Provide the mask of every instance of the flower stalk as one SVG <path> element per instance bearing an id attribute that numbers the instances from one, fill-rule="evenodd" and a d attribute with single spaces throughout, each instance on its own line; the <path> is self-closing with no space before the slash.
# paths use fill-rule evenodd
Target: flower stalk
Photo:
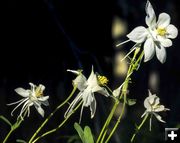
<path id="1" fill-rule="evenodd" d="M 41 130 L 48 122 L 53 115 L 62 107 L 69 101 L 74 94 L 77 88 L 77 85 L 75 85 L 71 93 L 65 101 L 58 106 L 56 108 L 46 119 L 40 126 L 36 131 L 31 138 L 30 137 L 29 143 L 31 143 L 33 140 Z"/>

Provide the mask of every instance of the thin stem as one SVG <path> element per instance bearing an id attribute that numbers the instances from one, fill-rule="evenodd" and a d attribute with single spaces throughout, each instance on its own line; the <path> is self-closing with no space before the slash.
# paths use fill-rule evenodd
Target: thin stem
<path id="1" fill-rule="evenodd" d="M 105 130 L 105 128 L 106 130 L 112 118 L 117 107 L 119 103 L 118 99 L 114 98 L 112 99 L 116 99 L 110 114 L 109 115 L 104 125 L 103 126 L 103 127 L 100 133 L 96 142 L 97 143 L 99 143 L 102 135 L 103 135 L 103 134 Z"/>
<path id="2" fill-rule="evenodd" d="M 36 131 L 31 138 L 30 137 L 29 143 L 31 143 L 33 140 L 41 130 L 47 123 L 54 114 L 63 106 L 69 101 L 75 92 L 77 88 L 77 86 L 74 86 L 74 87 L 71 93 L 65 101 L 63 102 L 58 106 L 56 108 L 46 119 L 40 126 Z"/>
<path id="3" fill-rule="evenodd" d="M 108 127 L 104 132 L 103 137 L 102 135 L 101 143 L 103 143 L 104 140 L 108 130 Z"/>
<path id="4" fill-rule="evenodd" d="M 120 123 L 121 120 L 124 113 L 126 102 L 126 96 L 125 94 L 124 99 L 122 110 L 120 115 L 113 129 L 108 137 L 105 142 L 105 143 L 109 143 L 108 142 L 114 133 L 116 129 Z"/>
<path id="5" fill-rule="evenodd" d="M 77 106 L 72 112 L 72 113 L 63 120 L 58 126 L 59 127 L 53 128 L 55 129 L 50 130 L 39 136 L 33 141 L 31 142 L 34 143 L 38 141 L 38 140 L 50 134 L 55 132 L 61 128 L 71 116 L 72 114 L 76 112 L 77 109 L 81 106 L 82 102 L 82 100 Z M 30 143 L 30 142 L 29 141 L 29 143 Z"/>
<path id="6" fill-rule="evenodd" d="M 27 112 L 27 109 L 25 113 L 24 113 L 23 117 L 19 116 L 18 117 L 15 123 L 12 125 L 10 130 L 3 141 L 3 143 L 6 143 L 11 134 L 18 128 L 24 119 L 22 119 L 26 116 Z"/>
<path id="7" fill-rule="evenodd" d="M 9 137 L 12 133 L 14 130 L 12 127 L 11 129 L 5 138 L 3 142 L 3 143 L 7 143 L 5 142 L 7 141 Z"/>
<path id="8" fill-rule="evenodd" d="M 125 104 L 126 106 L 127 100 L 126 102 L 127 91 L 130 79 L 131 74 L 137 69 L 137 65 L 138 65 L 142 58 L 144 53 L 142 52 L 136 62 L 136 57 L 138 54 L 140 50 L 141 49 L 137 48 L 134 53 L 134 55 L 131 61 L 131 63 L 129 67 L 127 75 L 125 81 L 123 85 L 121 94 L 119 99 L 122 99 L 120 98 L 124 97 L 124 99 L 122 111 L 113 129 L 107 139 L 106 142 L 107 143 L 110 139 L 114 133 L 120 122 L 123 114 L 124 114 Z M 105 137 L 104 136 L 106 135 L 103 135 L 102 143 Z M 106 131 L 104 134 L 105 134 L 108 132 Z"/>
<path id="9" fill-rule="evenodd" d="M 133 135 L 131 139 L 131 142 L 133 142 L 135 137 L 137 133 L 141 128 L 147 119 L 149 114 L 146 114 L 146 115 L 143 119 L 140 125 L 138 126 L 136 131 Z"/>

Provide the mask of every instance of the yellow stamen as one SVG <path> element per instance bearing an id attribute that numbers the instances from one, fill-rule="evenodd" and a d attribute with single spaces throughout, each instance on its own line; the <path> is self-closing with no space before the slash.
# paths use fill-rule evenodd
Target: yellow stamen
<path id="1" fill-rule="evenodd" d="M 106 85 L 107 84 L 109 80 L 104 76 L 102 76 L 98 75 L 98 80 L 101 85 Z"/>
<path id="2" fill-rule="evenodd" d="M 157 31 L 158 35 L 163 36 L 165 36 L 167 32 L 165 28 L 158 28 Z"/>
<path id="3" fill-rule="evenodd" d="M 43 96 L 43 92 L 40 86 L 39 86 L 35 89 L 35 93 L 36 97 L 40 97 Z"/>

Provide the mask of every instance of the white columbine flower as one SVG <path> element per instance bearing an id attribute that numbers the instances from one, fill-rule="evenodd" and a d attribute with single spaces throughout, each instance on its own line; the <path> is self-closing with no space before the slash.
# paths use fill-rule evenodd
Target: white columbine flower
<path id="1" fill-rule="evenodd" d="M 167 108 L 166 109 L 164 105 L 160 105 L 160 98 L 155 95 L 157 94 L 152 94 L 149 90 L 149 96 L 145 99 L 144 104 L 144 108 L 145 106 L 146 110 L 141 117 L 143 117 L 148 114 L 149 114 L 151 115 L 150 120 L 150 132 L 151 130 L 151 126 L 152 118 L 153 114 L 157 119 L 159 121 L 165 123 L 164 119 L 163 121 L 160 115 L 158 115 L 159 112 L 164 111 L 171 110 Z"/>
<path id="2" fill-rule="evenodd" d="M 49 104 L 48 100 L 49 96 L 43 96 L 43 91 L 45 90 L 45 86 L 41 84 L 39 84 L 39 86 L 34 85 L 33 83 L 29 83 L 29 84 L 31 87 L 31 89 L 26 89 L 28 90 L 21 88 L 17 88 L 16 87 L 15 92 L 24 98 L 20 100 L 19 101 L 8 104 L 6 105 L 11 105 L 18 104 L 13 110 L 11 113 L 12 117 L 13 116 L 13 112 L 20 106 L 23 105 L 19 115 L 18 117 L 24 117 L 22 116 L 26 114 L 27 111 L 27 115 L 29 118 L 30 112 L 30 107 L 34 105 L 39 114 L 43 117 L 44 117 L 44 111 L 41 106 L 41 104 L 45 105 L 46 106 L 50 105 Z"/>
<path id="3" fill-rule="evenodd" d="M 91 114 L 91 118 L 93 118 L 95 114 L 96 110 L 96 100 L 94 96 L 94 93 L 97 92 L 107 97 L 109 96 L 109 94 L 105 88 L 100 86 L 101 84 L 105 84 L 107 83 L 107 79 L 103 76 L 99 76 L 99 78 L 94 72 L 93 68 L 92 66 L 92 70 L 90 75 L 88 79 L 81 73 L 81 71 L 70 70 L 66 70 L 73 73 L 77 75 L 77 76 L 74 81 L 73 79 L 73 84 L 78 87 L 79 92 L 75 99 L 74 99 L 65 113 L 65 118 L 71 114 L 73 110 L 80 101 L 83 101 L 80 116 L 80 121 L 78 122 L 81 122 L 81 119 L 84 106 L 85 107 L 90 107 Z"/>
<path id="4" fill-rule="evenodd" d="M 144 62 L 146 62 L 152 59 L 155 53 L 158 59 L 161 63 L 164 63 L 166 60 L 166 50 L 165 48 L 172 46 L 172 41 L 169 39 L 173 39 L 176 38 L 178 34 L 178 30 L 177 29 L 174 25 L 170 24 L 170 20 L 171 20 L 170 16 L 166 13 L 161 13 L 159 16 L 157 22 L 156 20 L 156 16 L 153 8 L 150 2 L 148 1 L 147 0 L 146 9 L 146 13 L 147 15 L 145 19 L 148 28 L 142 27 L 144 26 L 139 26 L 137 27 L 133 30 L 127 36 L 131 42 L 132 41 L 136 43 L 136 44 L 140 44 L 144 43 L 144 53 L 145 57 L 144 58 Z"/>

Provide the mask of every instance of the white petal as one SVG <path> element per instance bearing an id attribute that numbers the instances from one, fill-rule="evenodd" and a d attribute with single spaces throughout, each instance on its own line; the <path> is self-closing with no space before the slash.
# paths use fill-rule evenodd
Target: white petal
<path id="1" fill-rule="evenodd" d="M 41 101 L 42 104 L 46 106 L 49 106 L 49 102 L 47 100 L 45 101 Z"/>
<path id="2" fill-rule="evenodd" d="M 168 38 L 172 38 L 172 39 L 176 38 L 178 34 L 178 30 L 174 25 L 170 24 L 167 28 L 166 30 L 167 30 L 168 35 L 167 36 Z"/>
<path id="3" fill-rule="evenodd" d="M 144 106 L 147 110 L 151 110 L 151 106 L 148 100 L 148 96 L 144 101 Z"/>
<path id="4" fill-rule="evenodd" d="M 113 90 L 113 96 L 118 97 L 120 95 L 121 89 L 123 85 L 125 82 L 124 83 L 117 88 L 118 89 Z"/>
<path id="5" fill-rule="evenodd" d="M 79 71 L 67 69 L 68 72 L 71 72 L 77 75 L 81 74 L 82 71 Z"/>
<path id="6" fill-rule="evenodd" d="M 144 54 L 145 54 L 144 58 L 144 62 L 146 62 L 152 59 L 155 53 L 155 49 L 154 42 L 152 38 L 149 38 L 145 41 L 144 46 Z"/>
<path id="7" fill-rule="evenodd" d="M 157 97 L 155 99 L 154 107 L 155 106 L 159 105 L 160 101 L 160 99 L 161 98 Z"/>
<path id="8" fill-rule="evenodd" d="M 148 0 L 146 4 L 146 10 L 145 8 L 146 12 L 147 15 L 145 21 L 146 19 L 146 23 L 149 27 L 154 28 L 156 24 L 156 16 L 153 8 L 150 2 L 148 1 L 150 0 Z"/>
<path id="9" fill-rule="evenodd" d="M 92 68 L 91 73 L 87 81 L 89 85 L 90 84 L 95 84 L 93 83 L 97 84 L 97 78 L 95 72 L 94 74 L 94 69 L 92 65 Z"/>
<path id="10" fill-rule="evenodd" d="M 153 113 L 158 120 L 159 121 L 165 123 L 164 119 L 163 121 L 161 117 L 161 116 L 156 113 Z"/>
<path id="11" fill-rule="evenodd" d="M 35 89 L 36 85 L 30 82 L 29 84 L 31 87 L 31 91 L 34 92 L 35 92 Z"/>
<path id="12" fill-rule="evenodd" d="M 44 110 L 40 107 L 42 106 L 35 106 L 39 114 L 43 117 L 44 117 Z"/>
<path id="13" fill-rule="evenodd" d="M 148 114 L 146 110 L 142 115 L 141 118 L 142 118 L 147 114 Z"/>
<path id="14" fill-rule="evenodd" d="M 91 102 L 91 104 L 90 104 L 91 118 L 93 118 L 95 114 L 96 111 L 96 100 L 95 97 L 93 98 L 93 101 Z M 94 96 L 94 95 L 93 95 Z"/>
<path id="15" fill-rule="evenodd" d="M 38 100 L 41 101 L 45 101 L 49 99 L 49 96 L 41 96 L 43 97 L 39 97 Z"/>
<path id="16" fill-rule="evenodd" d="M 158 28 L 166 28 L 170 23 L 171 18 L 170 17 L 167 13 L 161 13 L 158 18 L 157 24 Z"/>
<path id="17" fill-rule="evenodd" d="M 11 115 L 12 117 L 14 112 L 19 106 L 20 106 L 24 103 L 28 101 L 28 98 L 27 98 L 22 101 L 12 110 Z"/>
<path id="18" fill-rule="evenodd" d="M 107 97 L 110 96 L 110 95 L 106 89 L 103 87 L 97 86 L 91 90 L 93 91 L 91 92 L 97 92 Z"/>
<path id="19" fill-rule="evenodd" d="M 155 100 L 157 96 L 154 94 L 150 96 L 149 96 L 148 100 L 151 105 L 155 103 Z"/>
<path id="20" fill-rule="evenodd" d="M 74 81 L 73 79 L 73 84 L 78 86 L 76 87 L 81 91 L 85 89 L 87 85 L 86 83 L 87 81 L 86 77 L 82 74 L 78 75 L 75 79 Z"/>
<path id="21" fill-rule="evenodd" d="M 136 43 L 140 43 L 144 42 L 148 34 L 147 29 L 145 27 L 141 26 L 137 27 L 130 32 L 127 36 L 130 40 Z"/>
<path id="22" fill-rule="evenodd" d="M 159 105 L 158 108 L 155 109 L 155 112 L 158 112 L 165 111 L 165 109 L 164 105 Z"/>
<path id="23" fill-rule="evenodd" d="M 45 86 L 41 84 L 40 83 L 38 87 L 41 89 L 42 93 L 45 89 Z"/>
<path id="24" fill-rule="evenodd" d="M 157 38 L 160 43 L 163 47 L 168 47 L 172 46 L 172 41 L 171 40 L 166 38 L 167 37 L 157 36 Z"/>
<path id="25" fill-rule="evenodd" d="M 26 90 L 22 88 L 16 88 L 15 91 L 17 93 L 23 97 L 28 97 L 30 93 L 29 90 Z"/>
<path id="26" fill-rule="evenodd" d="M 66 111 L 64 115 L 65 118 L 70 115 L 75 107 L 79 102 L 82 98 L 82 92 L 78 93 L 78 94 L 74 100 L 72 102 Z"/>
<path id="27" fill-rule="evenodd" d="M 158 47 L 156 44 L 156 55 L 158 59 L 161 63 L 164 63 L 166 60 L 166 51 L 164 47 L 160 45 Z"/>
<path id="28" fill-rule="evenodd" d="M 90 91 L 85 90 L 87 91 L 83 92 L 83 97 L 82 95 L 83 101 L 83 105 L 86 107 L 90 106 L 91 102 L 92 102 L 94 97 L 94 93 L 93 93 Z"/>

